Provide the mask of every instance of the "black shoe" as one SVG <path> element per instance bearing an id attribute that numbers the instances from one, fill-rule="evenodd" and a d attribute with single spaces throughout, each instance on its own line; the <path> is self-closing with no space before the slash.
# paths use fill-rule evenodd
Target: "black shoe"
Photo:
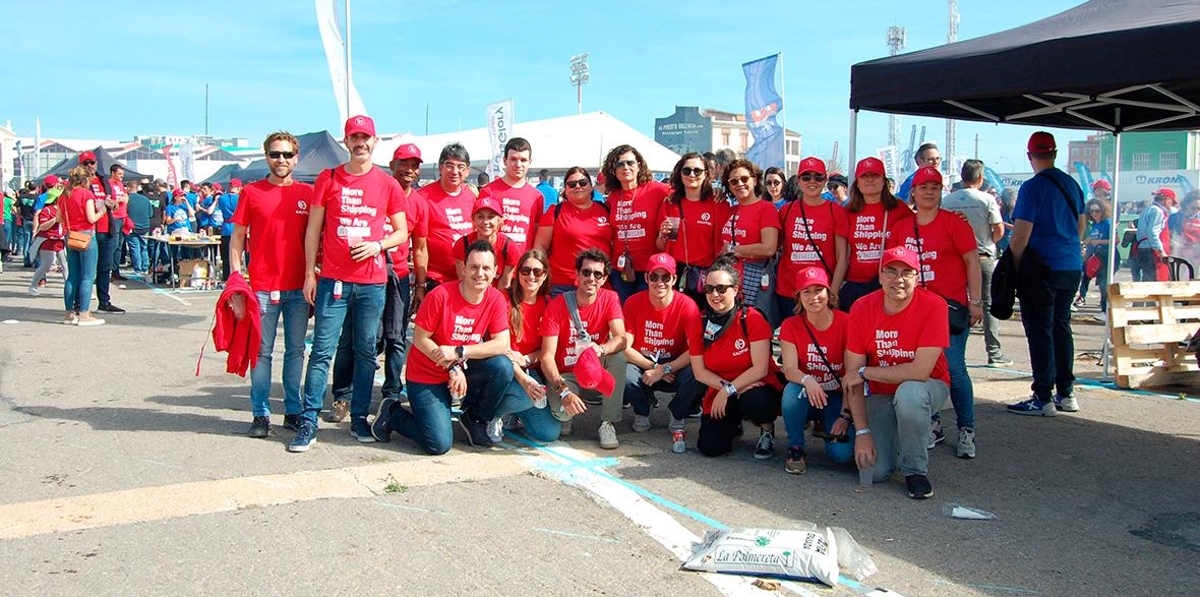
<path id="1" fill-rule="evenodd" d="M 110 303 L 99 306 L 97 310 L 99 311 L 111 313 L 126 313 L 126 310 L 118 307 Z"/>
<path id="2" fill-rule="evenodd" d="M 929 498 L 933 496 L 933 490 L 930 482 L 926 476 L 917 474 L 918 475 L 910 475 L 905 477 L 905 482 L 907 487 L 908 495 L 911 499 L 921 500 Z"/>
<path id="3" fill-rule="evenodd" d="M 127 281 L 127 278 L 122 275 L 118 272 L 113 272 L 111 275 L 111 280 L 116 281 Z"/>
<path id="4" fill-rule="evenodd" d="M 247 436 L 253 438 L 265 438 L 269 436 L 270 432 L 270 420 L 268 416 L 258 416 L 253 417 L 252 424 L 247 432 Z"/>
<path id="5" fill-rule="evenodd" d="M 390 418 L 393 406 L 397 405 L 398 401 L 394 398 L 385 398 L 380 401 L 375 418 L 371 425 L 371 433 L 377 442 L 389 442 L 392 429 L 390 423 Z"/>
<path id="6" fill-rule="evenodd" d="M 463 429 L 469 442 L 473 447 L 482 448 L 494 447 L 494 443 L 487 434 L 487 427 L 486 423 L 477 421 L 465 411 L 459 418 L 459 424 Z"/>
<path id="7" fill-rule="evenodd" d="M 300 423 L 300 414 L 285 414 L 283 424 L 283 428 L 294 431 L 298 430 Z"/>

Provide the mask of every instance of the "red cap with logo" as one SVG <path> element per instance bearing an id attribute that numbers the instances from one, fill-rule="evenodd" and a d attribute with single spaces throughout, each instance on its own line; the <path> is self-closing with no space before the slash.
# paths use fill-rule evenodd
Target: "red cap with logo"
<path id="1" fill-rule="evenodd" d="M 814 266 L 802 269 L 797 273 L 795 286 L 797 295 L 804 289 L 814 285 L 819 285 L 828 288 L 830 284 L 828 276 L 823 268 Z"/>
<path id="2" fill-rule="evenodd" d="M 93 151 L 83 151 L 79 156 L 78 162 L 82 164 L 87 161 L 98 161 Z"/>
<path id="3" fill-rule="evenodd" d="M 869 174 L 873 174 L 881 176 L 885 176 L 885 170 L 883 162 L 877 158 L 873 157 L 866 157 L 857 164 L 855 172 L 855 178 Z"/>
<path id="4" fill-rule="evenodd" d="M 903 246 L 898 246 L 884 252 L 881 261 L 881 269 L 891 264 L 898 262 L 908 266 L 910 269 L 919 270 L 919 262 L 917 254 L 913 251 Z"/>
<path id="5" fill-rule="evenodd" d="M 604 369 L 595 351 L 589 348 L 584 350 L 579 356 L 574 368 L 574 373 L 577 381 L 582 389 L 594 390 L 605 396 L 611 396 L 616 386 L 614 377 Z"/>
<path id="6" fill-rule="evenodd" d="M 392 158 L 393 161 L 409 159 L 416 159 L 423 162 L 421 153 L 419 149 L 415 144 L 410 143 L 406 143 L 399 146 L 394 150 Z"/>
<path id="7" fill-rule="evenodd" d="M 815 157 L 807 157 L 800 161 L 797 174 L 803 174 L 807 172 L 817 173 L 823 175 L 827 174 L 825 162 Z"/>
<path id="8" fill-rule="evenodd" d="M 60 178 L 53 174 L 51 174 L 46 176 L 44 180 L 44 184 L 47 188 L 55 186 L 60 183 Z"/>
<path id="9" fill-rule="evenodd" d="M 242 187 L 243 185 L 242 181 L 238 178 L 230 178 L 229 185 L 230 189 L 238 187 Z"/>
<path id="10" fill-rule="evenodd" d="M 1039 131 L 1032 134 L 1027 145 L 1027 151 L 1034 154 L 1045 153 L 1056 151 L 1056 142 L 1054 137 L 1051 133 L 1043 131 Z"/>
<path id="11" fill-rule="evenodd" d="M 1159 188 L 1155 193 L 1156 197 L 1164 197 L 1168 198 L 1172 200 L 1176 200 L 1177 198 L 1175 191 L 1169 188 Z"/>
<path id="12" fill-rule="evenodd" d="M 472 216 L 482 210 L 487 209 L 492 211 L 499 215 L 503 215 L 503 209 L 499 201 L 490 195 L 485 195 L 478 198 L 475 202 L 472 211 Z"/>
<path id="13" fill-rule="evenodd" d="M 943 177 L 937 169 L 931 166 L 926 166 L 918 170 L 914 175 L 910 187 L 915 188 L 930 182 L 936 182 L 940 185 L 944 185 Z"/>
<path id="14" fill-rule="evenodd" d="M 658 253 L 651 256 L 648 263 L 647 272 L 649 272 L 660 269 L 665 271 L 672 275 L 675 275 L 677 264 L 674 258 L 670 255 L 666 253 Z"/>
<path id="15" fill-rule="evenodd" d="M 186 196 L 186 192 L 181 189 L 175 189 L 172 193 L 172 197 L 184 197 Z"/>
<path id="16" fill-rule="evenodd" d="M 372 137 L 376 136 L 375 126 L 373 120 L 367 116 L 359 115 L 348 118 L 345 124 L 344 130 L 344 134 L 347 138 L 356 133 L 362 133 Z"/>

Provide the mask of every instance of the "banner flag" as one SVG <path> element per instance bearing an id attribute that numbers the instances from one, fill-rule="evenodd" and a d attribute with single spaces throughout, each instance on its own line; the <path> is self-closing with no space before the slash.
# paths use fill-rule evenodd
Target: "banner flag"
<path id="1" fill-rule="evenodd" d="M 499 102 L 490 104 L 486 108 L 491 156 L 487 169 L 487 173 L 492 180 L 502 177 L 504 172 L 503 163 L 503 148 L 512 135 L 512 129 L 514 122 L 514 103 L 513 98 Z"/>
<path id="2" fill-rule="evenodd" d="M 352 115 L 368 115 L 359 92 L 353 82 L 351 74 L 346 72 L 346 52 L 345 43 L 342 37 L 342 29 L 339 24 L 335 5 L 338 0 L 315 0 L 316 16 L 317 24 L 327 60 L 332 84 L 340 116 L 339 125 L 343 123 Z M 349 77 L 349 86 L 346 85 Z"/>
<path id="3" fill-rule="evenodd" d="M 754 143 L 745 156 L 763 169 L 773 166 L 782 168 L 784 164 L 783 146 L 781 142 L 782 129 L 777 120 L 777 116 L 783 108 L 782 98 L 776 90 L 774 81 L 779 55 L 778 54 L 742 64 L 747 82 L 745 93 L 745 114 L 747 126 L 754 138 Z"/>

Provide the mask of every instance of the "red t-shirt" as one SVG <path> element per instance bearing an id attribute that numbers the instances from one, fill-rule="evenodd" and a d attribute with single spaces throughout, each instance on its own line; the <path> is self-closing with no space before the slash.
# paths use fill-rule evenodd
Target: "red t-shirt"
<path id="1" fill-rule="evenodd" d="M 295 182 L 288 186 L 276 186 L 265 179 L 245 186 L 239 196 L 239 201 L 231 222 L 246 227 L 248 231 L 248 249 L 252 257 L 249 262 L 250 285 L 256 291 L 292 291 L 302 289 L 304 280 L 304 243 L 309 213 L 309 205 L 313 200 L 314 188 L 307 183 Z"/>
<path id="2" fill-rule="evenodd" d="M 865 204 L 862 211 L 852 212 L 847 209 L 849 252 L 848 258 L 849 264 L 845 280 L 855 282 L 866 282 L 877 279 L 884 237 L 884 221 L 885 211 L 882 202 L 871 204 Z M 893 222 L 913 216 L 912 212 L 907 206 L 900 204 L 887 213 L 887 225 L 889 229 Z"/>
<path id="3" fill-rule="evenodd" d="M 845 209 L 832 201 L 826 201 L 821 205 L 815 206 L 805 205 L 802 199 L 796 199 L 780 209 L 782 228 L 781 246 L 783 250 L 778 265 L 778 276 L 776 290 L 778 295 L 790 298 L 796 294 L 795 279 L 798 272 L 807 267 L 820 267 L 826 270 L 831 279 L 836 265 L 836 252 L 835 237 L 848 237 L 848 223 Z"/>
<path id="4" fill-rule="evenodd" d="M 730 207 L 727 202 L 715 200 L 699 201 L 691 201 L 684 198 L 677 203 L 669 201 L 662 204 L 656 226 L 656 235 L 666 217 L 680 217 L 680 226 L 676 240 L 666 242 L 665 251 L 679 262 L 703 268 L 710 267 L 722 247 L 721 228 L 729 219 Z"/>
<path id="5" fill-rule="evenodd" d="M 522 252 L 518 250 L 516 244 L 503 233 L 498 232 L 496 241 L 493 245 L 496 251 L 496 267 L 494 285 L 499 285 L 500 277 L 506 267 L 511 267 L 515 268 Z M 478 232 L 472 232 L 456 241 L 453 258 L 458 261 L 465 261 L 467 248 L 479 239 Z"/>
<path id="6" fill-rule="evenodd" d="M 381 284 L 387 281 L 386 261 L 381 254 L 357 263 L 351 256 L 351 247 L 360 242 L 381 241 L 385 235 L 383 225 L 393 214 L 404 213 L 405 199 L 403 191 L 396 180 L 375 167 L 360 176 L 347 173 L 344 165 L 321 172 L 316 181 L 314 203 L 326 209 L 322 238 L 322 257 L 321 277 L 360 284 Z"/>
<path id="7" fill-rule="evenodd" d="M 606 200 L 612 211 L 612 218 L 616 226 L 616 234 L 613 244 L 611 257 L 614 269 L 618 269 L 619 257 L 628 249 L 635 271 L 645 271 L 650 257 L 657 252 L 656 240 L 658 233 L 657 223 L 659 222 L 658 212 L 663 201 L 670 193 L 670 187 L 660 182 L 652 180 L 629 191 L 620 189 L 609 194 Z"/>
<path id="8" fill-rule="evenodd" d="M 420 305 L 414 321 L 417 326 L 431 333 L 432 340 L 439 346 L 464 346 L 480 344 L 499 333 L 508 329 L 508 318 L 507 303 L 502 293 L 494 288 L 487 288 L 479 305 L 471 304 L 463 297 L 459 284 L 443 284 L 430 291 Z M 429 357 L 419 350 L 411 350 L 407 363 L 406 378 L 410 381 L 428 384 L 439 384 L 448 382 L 448 372 L 435 364 Z"/>
<path id="9" fill-rule="evenodd" d="M 948 307 L 943 299 L 918 287 L 909 305 L 898 313 L 888 316 L 883 311 L 884 291 L 877 290 L 856 301 L 850 310 L 846 351 L 867 356 L 867 365 L 884 367 L 913 362 L 917 348 L 942 348 L 929 378 L 941 380 L 949 386 L 950 378 L 944 350 L 949 344 Z M 894 394 L 899 384 L 868 381 L 872 394 Z"/>
<path id="10" fill-rule="evenodd" d="M 903 245 L 920 254 L 921 278 L 926 288 L 941 296 L 966 304 L 968 291 L 966 264 L 963 259 L 964 254 L 977 253 L 978 245 L 971 227 L 963 218 L 952 212 L 939 209 L 933 221 L 918 227 L 918 232 L 914 233 L 916 218 L 906 219 L 890 226 L 887 242 L 887 248 Z M 919 247 L 916 235 L 920 237 Z"/>
<path id="11" fill-rule="evenodd" d="M 117 201 L 117 205 L 112 214 L 114 218 L 127 218 L 128 197 L 127 192 L 122 182 L 117 181 L 114 179 L 110 179 L 110 186 L 112 190 L 113 199 Z"/>
<path id="12" fill-rule="evenodd" d="M 59 207 L 60 203 L 56 200 L 55 202 L 45 204 L 43 208 L 38 212 L 37 222 L 35 224 L 35 229 L 39 228 L 48 222 L 56 220 L 58 216 Z M 36 237 L 54 240 L 61 240 L 64 235 L 62 224 L 56 224 L 46 229 L 38 231 Z M 51 250 L 44 242 L 42 250 Z"/>
<path id="13" fill-rule="evenodd" d="M 566 200 L 547 210 L 542 216 L 539 227 L 552 227 L 553 231 L 549 255 L 551 275 L 550 283 L 557 285 L 575 285 L 575 260 L 578 253 L 587 248 L 595 247 L 602 251 L 610 249 L 613 245 L 614 229 L 610 221 L 609 211 L 604 204 L 593 202 L 591 206 L 581 210 Z"/>
<path id="14" fill-rule="evenodd" d="M 802 374 L 811 375 L 826 391 L 835 391 L 839 389 L 838 380 L 845 375 L 844 358 L 849 316 L 839 310 L 831 309 L 834 317 L 832 324 L 826 330 L 820 330 L 810 323 L 809 327 L 813 333 L 811 337 L 805 327 L 804 313 L 789 317 L 783 322 L 780 332 L 780 341 L 790 343 L 796 347 L 798 368 Z M 823 349 L 825 358 L 834 369 L 830 372 L 818 349 L 818 345 Z M 815 336 L 817 344 L 813 343 L 812 336 Z"/>
<path id="15" fill-rule="evenodd" d="M 688 347 L 686 328 L 701 315 L 694 301 L 682 293 L 674 292 L 670 304 L 660 310 L 651 303 L 649 291 L 641 291 L 631 296 L 624 305 L 625 328 L 633 337 L 632 348 L 653 361 L 655 354 L 659 356 L 658 362 L 665 363 L 683 354 Z"/>
<path id="16" fill-rule="evenodd" d="M 59 201 L 64 203 L 63 207 L 65 208 L 70 231 L 95 232 L 97 227 L 87 220 L 86 205 L 87 201 L 96 201 L 96 197 L 91 190 L 81 187 L 73 189 L 69 194 L 60 195 Z M 101 220 L 106 219 L 102 215 Z"/>
<path id="17" fill-rule="evenodd" d="M 578 337 L 563 294 L 551 300 L 543 315 L 540 330 L 540 336 L 558 336 L 558 343 L 555 356 L 555 362 L 560 373 L 572 372 L 580 351 L 576 341 Z M 596 343 L 602 343 L 608 340 L 610 322 L 623 318 L 618 296 L 614 291 L 602 288 L 591 305 L 579 308 L 579 317 L 592 341 Z"/>
<path id="18" fill-rule="evenodd" d="M 769 228 L 779 230 L 781 226 L 778 212 L 773 203 L 760 199 L 746 205 L 732 205 L 730 211 L 730 216 L 724 224 L 721 231 L 721 239 L 723 244 L 730 244 L 736 237 L 736 245 L 752 245 L 762 242 L 762 230 Z M 753 261 L 763 261 L 759 259 Z"/>
<path id="19" fill-rule="evenodd" d="M 516 330 L 512 330 L 510 347 L 514 350 L 522 354 L 526 355 L 538 349 L 542 343 L 542 338 L 540 334 L 540 326 L 549 301 L 546 296 L 538 296 L 532 304 L 522 302 L 520 306 L 523 320 L 523 324 L 519 334 Z"/>
<path id="20" fill-rule="evenodd" d="M 104 201 L 107 195 L 105 187 L 99 177 L 93 177 L 89 183 L 95 200 L 98 202 Z M 107 233 L 110 231 L 108 214 L 106 211 L 94 224 L 95 233 Z M 74 213 L 71 213 L 72 218 L 71 222 L 75 222 Z M 72 230 L 80 230 L 73 227 Z"/>
<path id="21" fill-rule="evenodd" d="M 500 231 L 515 243 L 516 259 L 532 245 L 537 225 L 541 215 L 544 198 L 534 185 L 528 183 L 520 187 L 513 187 L 502 179 L 497 179 L 480 189 L 480 196 L 491 196 L 500 200 L 502 205 L 504 221 Z"/>
<path id="22" fill-rule="evenodd" d="M 473 231 L 471 214 L 476 198 L 475 194 L 466 185 L 462 186 L 459 193 L 453 196 L 448 194 L 437 181 L 422 188 L 420 193 L 425 203 L 423 216 L 416 235 L 426 238 L 428 254 L 428 278 L 439 283 L 457 279 L 452 251 L 458 239 Z"/>
<path id="23" fill-rule="evenodd" d="M 704 347 L 704 337 L 705 319 L 698 317 L 688 324 L 688 346 L 691 357 L 703 357 L 705 367 L 723 380 L 732 381 L 753 366 L 750 344 L 759 341 L 770 341 L 773 333 L 771 326 L 757 309 L 748 308 L 740 312 L 733 311 L 728 329 L 708 347 Z M 714 389 L 709 388 L 703 401 L 703 412 L 709 413 L 716 393 Z M 770 371 L 777 370 L 772 359 L 766 381 L 772 385 Z M 745 316 L 745 334 L 740 321 L 743 312 Z"/>

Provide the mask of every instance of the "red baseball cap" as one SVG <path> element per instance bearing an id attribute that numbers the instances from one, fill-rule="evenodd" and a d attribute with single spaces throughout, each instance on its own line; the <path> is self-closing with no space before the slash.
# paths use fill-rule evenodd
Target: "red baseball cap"
<path id="1" fill-rule="evenodd" d="M 574 367 L 574 374 L 581 388 L 585 389 L 594 390 L 606 396 L 611 396 L 616 386 L 615 378 L 604 369 L 595 351 L 589 348 L 584 350 L 580 355 Z"/>
<path id="2" fill-rule="evenodd" d="M 1043 131 L 1039 131 L 1032 134 L 1027 145 L 1027 151 L 1030 153 L 1047 153 L 1056 151 L 1056 142 L 1054 137 L 1051 133 Z"/>
<path id="3" fill-rule="evenodd" d="M 659 269 L 666 271 L 673 276 L 676 272 L 677 263 L 673 257 L 666 253 L 657 253 L 650 257 L 646 271 L 649 272 Z"/>
<path id="4" fill-rule="evenodd" d="M 421 153 L 418 147 L 414 144 L 410 143 L 406 143 L 399 146 L 395 149 L 392 158 L 393 161 L 416 158 L 419 162 L 423 161 Z"/>
<path id="5" fill-rule="evenodd" d="M 172 197 L 182 197 L 186 196 L 187 193 L 181 189 L 175 189 L 172 193 Z"/>
<path id="6" fill-rule="evenodd" d="M 214 190 L 219 192 L 223 192 L 224 188 L 221 184 L 222 183 L 213 183 L 213 188 Z"/>
<path id="7" fill-rule="evenodd" d="M 911 184 L 911 188 L 915 188 L 929 182 L 936 182 L 940 185 L 944 185 L 944 181 L 940 172 L 935 168 L 931 166 L 927 166 L 917 170 L 913 177 Z"/>
<path id="8" fill-rule="evenodd" d="M 344 136 L 348 138 L 356 133 L 363 133 L 373 137 L 376 136 L 376 132 L 374 122 L 370 117 L 362 115 L 349 117 L 345 123 L 344 132 Z"/>
<path id="9" fill-rule="evenodd" d="M 1092 189 L 1101 189 L 1111 191 L 1111 184 L 1106 180 L 1101 179 L 1092 184 Z"/>
<path id="10" fill-rule="evenodd" d="M 858 162 L 855 172 L 855 178 L 870 174 L 875 174 L 881 176 L 885 176 L 885 170 L 883 162 L 877 158 L 873 157 L 868 157 Z"/>
<path id="11" fill-rule="evenodd" d="M 86 161 L 98 161 L 93 151 L 83 151 L 79 156 L 78 160 L 81 165 Z"/>
<path id="12" fill-rule="evenodd" d="M 895 262 L 899 262 L 914 270 L 919 270 L 919 262 L 917 253 L 903 246 L 897 246 L 884 252 L 881 261 L 881 269 Z"/>
<path id="13" fill-rule="evenodd" d="M 1169 188 L 1159 188 L 1155 193 L 1156 197 L 1161 196 L 1176 200 L 1177 198 L 1175 191 Z"/>
<path id="14" fill-rule="evenodd" d="M 471 214 L 473 215 L 478 212 L 485 209 L 491 210 L 499 215 L 503 216 L 504 212 L 500 202 L 491 195 L 486 195 L 479 197 L 475 202 Z"/>
<path id="15" fill-rule="evenodd" d="M 795 286 L 797 295 L 804 289 L 814 285 L 818 285 L 829 288 L 830 284 L 828 276 L 823 268 L 814 266 L 802 269 L 797 273 Z"/>
<path id="16" fill-rule="evenodd" d="M 231 178 L 229 182 L 229 186 L 232 190 L 232 188 L 244 186 L 242 182 L 239 178 Z"/>
<path id="17" fill-rule="evenodd" d="M 813 172 L 823 175 L 827 174 L 826 166 L 823 160 L 821 160 L 815 157 L 807 157 L 800 161 L 797 173 L 798 175 L 808 172 Z"/>
<path id="18" fill-rule="evenodd" d="M 57 185 L 60 181 L 59 177 L 53 174 L 45 176 L 44 183 L 45 187 L 52 187 Z"/>

